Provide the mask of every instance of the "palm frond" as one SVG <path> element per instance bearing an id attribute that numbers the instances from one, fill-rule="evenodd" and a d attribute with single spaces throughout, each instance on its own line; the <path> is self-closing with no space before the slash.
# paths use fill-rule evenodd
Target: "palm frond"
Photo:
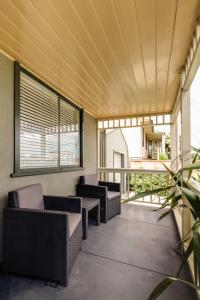
<path id="1" fill-rule="evenodd" d="M 147 196 L 159 193 L 160 192 L 168 190 L 172 188 L 173 186 L 174 188 L 174 185 L 170 185 L 170 186 L 160 188 L 148 191 L 143 192 L 135 195 L 131 197 L 130 198 L 123 201 L 123 203 L 125 203 L 139 199 L 144 197 Z"/>
<path id="2" fill-rule="evenodd" d="M 191 287 L 196 290 L 200 290 L 200 286 L 193 284 L 192 282 L 186 281 L 182 279 L 176 277 L 172 277 L 170 276 L 168 277 L 167 277 L 158 284 L 152 292 L 148 298 L 148 300 L 154 300 L 158 299 L 158 298 L 172 283 L 176 282 L 180 282 L 185 284 Z"/>

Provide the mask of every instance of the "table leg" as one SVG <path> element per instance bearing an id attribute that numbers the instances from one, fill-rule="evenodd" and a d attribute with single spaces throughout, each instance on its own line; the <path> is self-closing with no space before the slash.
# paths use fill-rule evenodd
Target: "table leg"
<path id="1" fill-rule="evenodd" d="M 100 205 L 99 203 L 96 207 L 96 225 L 99 226 L 100 224 Z"/>
<path id="2" fill-rule="evenodd" d="M 88 233 L 88 211 L 87 209 L 83 209 L 82 212 L 82 218 L 83 234 L 83 239 L 87 239 Z"/>

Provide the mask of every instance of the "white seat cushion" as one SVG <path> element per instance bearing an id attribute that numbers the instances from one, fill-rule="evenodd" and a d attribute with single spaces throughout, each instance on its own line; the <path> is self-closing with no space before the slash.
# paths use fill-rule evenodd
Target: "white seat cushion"
<path id="1" fill-rule="evenodd" d="M 94 186 L 98 185 L 98 175 L 96 174 L 90 174 L 92 175 L 88 175 L 80 176 L 80 182 L 81 184 L 96 185 Z"/>
<path id="2" fill-rule="evenodd" d="M 69 213 L 69 231 L 70 237 L 71 237 L 77 227 L 81 220 L 81 214 L 77 213 Z"/>
<path id="3" fill-rule="evenodd" d="M 14 203 L 14 207 L 24 208 L 33 209 L 38 209 L 43 210 L 44 208 L 43 193 L 41 184 L 32 184 L 34 185 L 27 186 L 23 188 L 18 189 L 12 192 L 13 193 Z"/>

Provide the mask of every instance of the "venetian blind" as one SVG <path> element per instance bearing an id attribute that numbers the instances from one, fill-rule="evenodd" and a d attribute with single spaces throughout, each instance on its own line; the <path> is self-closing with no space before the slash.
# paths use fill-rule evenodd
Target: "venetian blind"
<path id="1" fill-rule="evenodd" d="M 80 128 L 79 124 L 80 116 L 80 112 L 79 110 L 62 99 L 60 99 L 60 165 L 63 166 L 76 166 L 80 165 Z"/>
<path id="2" fill-rule="evenodd" d="M 58 167 L 59 162 L 58 161 L 59 156 L 58 153 L 58 102 L 58 95 L 47 88 L 36 80 L 21 71 L 20 74 L 20 169 L 28 169 L 47 168 Z"/>

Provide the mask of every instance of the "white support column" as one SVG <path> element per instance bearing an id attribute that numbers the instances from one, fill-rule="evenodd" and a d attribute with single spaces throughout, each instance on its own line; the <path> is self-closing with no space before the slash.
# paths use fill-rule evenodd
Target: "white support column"
<path id="1" fill-rule="evenodd" d="M 177 165 L 176 163 L 177 157 L 177 137 L 178 139 L 177 134 L 177 124 L 175 121 L 172 125 L 171 123 L 171 165 L 172 169 L 176 169 Z"/>
<path id="2" fill-rule="evenodd" d="M 191 139 L 190 118 L 190 90 L 188 89 L 189 90 L 183 90 L 182 92 L 181 111 L 182 135 L 182 165 L 185 166 L 191 162 Z M 192 220 L 191 215 L 189 211 L 183 208 L 182 213 L 182 236 L 185 237 L 190 229 Z M 185 172 L 184 176 L 187 176 L 188 172 Z M 185 199 L 183 199 L 183 201 L 188 201 Z"/>
<path id="3" fill-rule="evenodd" d="M 182 134 L 182 142 L 181 140 L 182 146 L 181 144 L 182 152 L 182 165 L 184 166 L 190 163 L 191 159 L 190 149 L 191 143 L 191 138 L 190 119 L 190 91 L 189 89 L 187 90 L 183 90 L 182 93 L 181 110 L 181 114 Z"/>
<path id="4" fill-rule="evenodd" d="M 172 169 L 176 170 L 179 166 L 179 159 L 178 157 L 180 153 L 179 144 L 179 136 L 180 128 L 179 128 L 181 124 L 179 124 L 179 115 L 181 107 L 181 90 L 180 90 L 177 96 L 176 104 L 173 112 L 171 116 L 172 123 L 171 126 L 171 165 Z"/>

